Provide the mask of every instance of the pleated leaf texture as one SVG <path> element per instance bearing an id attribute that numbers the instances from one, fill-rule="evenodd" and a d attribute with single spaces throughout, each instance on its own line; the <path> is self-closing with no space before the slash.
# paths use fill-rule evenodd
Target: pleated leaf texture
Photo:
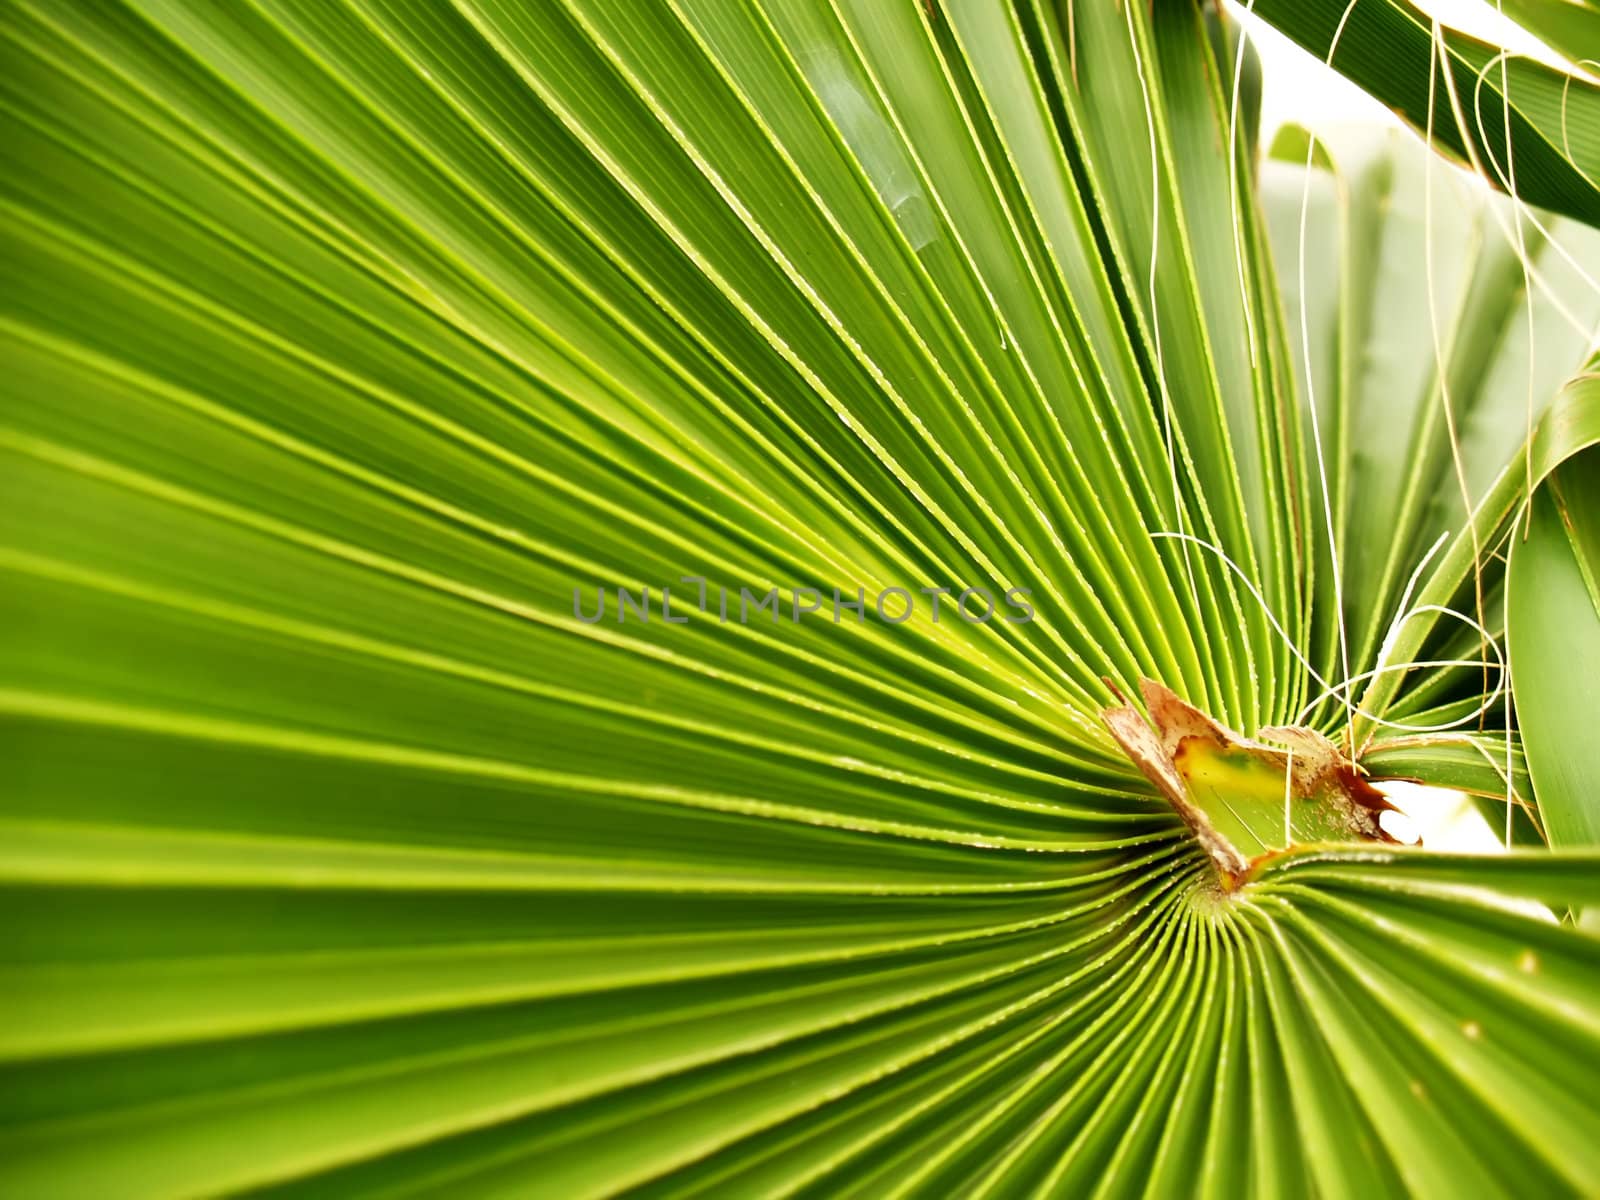
<path id="1" fill-rule="evenodd" d="M 1581 367 L 1599 311 L 1600 233 L 1469 184 L 1409 135 L 1257 147 L 1254 65 L 1191 3 L 628 0 L 6 2 L 0 10 L 0 875 L 1 1193 L 21 1198 L 275 1194 L 315 1196 L 1547 1196 L 1600 1194 L 1600 948 L 1581 915 L 1600 901 L 1593 773 L 1525 765 L 1502 678 L 1506 559 L 1546 478 L 1512 608 L 1584 619 L 1586 546 L 1559 525 L 1599 463 L 1600 379 Z M 1369 842 L 1280 847 L 1229 889 L 1175 810 L 1113 740 L 1100 715 L 1153 679 L 1241 737 L 1288 724 L 1324 733 L 1368 771 L 1469 789 L 1517 848 L 1477 857 Z M 1517 677 L 1582 738 L 1560 640 L 1543 636 Z M 1531 754 L 1594 753 L 1551 731 Z"/>

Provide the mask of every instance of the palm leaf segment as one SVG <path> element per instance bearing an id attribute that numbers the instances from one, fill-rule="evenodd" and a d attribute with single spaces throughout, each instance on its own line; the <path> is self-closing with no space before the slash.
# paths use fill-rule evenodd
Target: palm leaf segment
<path id="1" fill-rule="evenodd" d="M 1600 963 L 1593 940 L 1538 915 L 1600 901 L 1593 851 L 1525 851 L 1486 861 L 1389 848 L 1306 846 L 1274 857 L 1234 893 L 1104 727 L 1100 712 L 1150 677 L 1235 731 L 1299 724 L 1339 741 L 1370 767 L 1529 798 L 1497 689 L 1501 551 L 1529 486 L 1600 432 L 1593 377 L 1565 388 L 1595 317 L 1596 234 L 1463 192 L 1445 169 L 1396 141 L 1256 166 L 1230 48 L 1186 5 L 651 4 L 151 3 L 9 3 L 3 28 L 4 639 L 6 994 L 0 1179 L 17 1196 L 205 1192 L 277 1184 L 302 1192 L 857 1194 L 1595 1193 Z M 794 587 L 951 589 L 937 624 L 922 594 L 905 624 L 786 611 Z M 685 625 L 577 619 L 573 589 L 672 587 Z M 1029 589 L 1035 620 L 967 622 L 948 607 L 963 588 Z M 715 596 L 784 588 L 781 620 L 720 621 Z"/>

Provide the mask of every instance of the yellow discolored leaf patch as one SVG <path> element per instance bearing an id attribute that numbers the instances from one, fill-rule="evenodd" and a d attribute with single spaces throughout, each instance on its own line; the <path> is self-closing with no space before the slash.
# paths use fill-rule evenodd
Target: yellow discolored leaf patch
<path id="1" fill-rule="evenodd" d="M 1107 709 L 1101 714 L 1109 729 L 1131 759 L 1172 804 L 1215 863 L 1227 887 L 1234 887 L 1259 860 L 1294 846 L 1321 842 L 1394 841 L 1379 825 L 1380 812 L 1395 807 L 1365 779 L 1358 768 L 1325 735 L 1296 725 L 1262 728 L 1257 741 L 1232 732 L 1155 681 L 1143 679 L 1140 686 L 1150 721 L 1129 704 Z"/>

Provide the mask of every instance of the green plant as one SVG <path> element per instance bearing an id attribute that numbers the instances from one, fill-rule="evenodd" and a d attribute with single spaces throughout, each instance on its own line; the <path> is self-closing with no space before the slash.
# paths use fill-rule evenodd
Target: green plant
<path id="1" fill-rule="evenodd" d="M 1251 72 L 1231 33 L 1188 4 L 717 3 L 140 0 L 138 4 L 6 3 L 0 35 L 4 373 L 0 447 L 5 995 L 0 1181 L 13 1196 L 218 1193 L 660 1194 L 1593 1194 L 1600 1189 L 1600 947 L 1580 925 L 1600 896 L 1592 712 L 1600 375 L 1578 371 L 1599 311 L 1594 88 L 1563 84 L 1560 126 L 1536 103 L 1516 180 L 1560 219 L 1475 190 L 1399 137 L 1257 153 Z M 1369 771 L 1470 789 L 1524 848 L 1479 858 L 1360 842 L 1295 844 L 1226 877 L 1107 729 L 1104 714 L 1148 677 L 1239 734 L 1302 726 Z M 682 587 L 724 588 L 1028 588 L 1034 620 L 720 619 L 714 602 L 679 624 L 581 620 L 573 589 Z M 1509 718 L 1497 648 L 1509 642 L 1530 761 Z"/>

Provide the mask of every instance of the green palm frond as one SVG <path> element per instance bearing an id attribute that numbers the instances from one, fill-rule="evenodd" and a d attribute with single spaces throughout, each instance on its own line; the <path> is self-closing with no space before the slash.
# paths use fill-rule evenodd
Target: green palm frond
<path id="1" fill-rule="evenodd" d="M 1516 18 L 1559 54 L 1591 71 L 1580 75 L 1557 70 L 1515 51 L 1481 41 L 1437 21 L 1406 0 L 1250 0 L 1245 6 L 1373 95 L 1429 139 L 1433 147 L 1460 158 L 1485 179 L 1528 202 L 1600 225 L 1600 83 L 1592 72 L 1600 46 L 1600 9 L 1590 0 L 1494 0 L 1496 11 Z"/>
<path id="2" fill-rule="evenodd" d="M 1600 852 L 1578 837 L 1482 859 L 1364 844 L 1299 846 L 1258 863 L 1233 891 L 1106 728 L 1102 712 L 1153 678 L 1234 731 L 1303 724 L 1378 774 L 1430 778 L 1530 812 L 1551 750 L 1508 724 L 1497 649 L 1509 607 L 1556 594 L 1516 574 L 1581 568 L 1550 556 L 1554 505 L 1597 460 L 1600 392 L 1580 370 L 1599 314 L 1600 232 L 1475 190 L 1398 136 L 1258 158 L 1239 44 L 1189 4 L 652 1 L 7 1 L 0 27 L 0 342 L 0 885 L 5 889 L 0 1185 L 8 1195 L 360 1195 L 1593 1194 L 1600 1189 L 1600 942 L 1550 914 L 1600 905 Z"/>
<path id="3" fill-rule="evenodd" d="M 1529 771 L 1538 781 L 1539 811 L 1547 819 L 1549 842 L 1555 846 L 1586 846 L 1600 840 L 1600 809 L 1587 783 L 1596 776 L 1596 747 L 1581 723 L 1584 715 L 1594 711 L 1600 679 L 1600 481 L 1600 457 L 1592 447 L 1549 474 L 1534 496 L 1526 538 L 1514 545 L 1507 585 L 1515 690 L 1522 727 L 1527 731 Z M 1594 388 L 1599 381 L 1591 374 L 1578 385 Z"/>

